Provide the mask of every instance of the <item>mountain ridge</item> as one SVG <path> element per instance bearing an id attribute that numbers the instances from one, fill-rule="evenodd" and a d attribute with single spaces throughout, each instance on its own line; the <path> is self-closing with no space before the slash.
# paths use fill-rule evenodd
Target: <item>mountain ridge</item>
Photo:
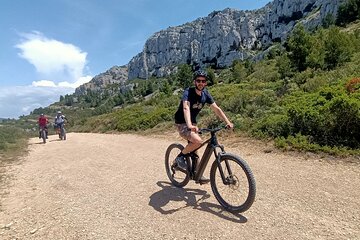
<path id="1" fill-rule="evenodd" d="M 266 5 L 262 8 L 256 10 L 246 11 L 227 8 L 221 11 L 215 11 L 211 13 L 206 17 L 199 18 L 189 23 L 169 28 L 153 34 L 146 42 L 143 51 L 132 58 L 129 63 L 129 79 L 138 78 L 146 79 L 152 76 L 157 77 L 162 77 L 166 76 L 173 71 L 176 65 L 186 63 L 198 67 L 204 68 L 210 66 L 217 68 L 222 68 L 230 66 L 235 59 L 243 60 L 255 57 L 272 44 L 278 42 L 285 40 L 298 21 L 302 22 L 309 28 L 313 28 L 321 24 L 326 15 L 331 14 L 335 16 L 338 8 L 342 0 L 311 0 L 294 1 L 288 0 L 275 0 Z"/>
<path id="2" fill-rule="evenodd" d="M 123 84 L 127 81 L 135 78 L 146 79 L 150 77 L 164 77 L 176 71 L 179 64 L 190 64 L 197 68 L 204 68 L 210 66 L 216 68 L 224 68 L 230 66 L 234 60 L 257 59 L 261 58 L 268 47 L 277 42 L 281 42 L 286 39 L 290 32 L 299 21 L 309 28 L 314 28 L 320 25 L 325 17 L 329 14 L 335 16 L 338 8 L 345 0 L 275 0 L 256 10 L 239 10 L 228 8 L 221 11 L 213 11 L 209 15 L 181 25 L 167 28 L 154 33 L 146 42 L 142 51 L 135 56 L 119 71 L 116 66 L 96 76 L 89 82 L 77 88 L 74 94 L 83 94 L 89 89 L 93 91 L 100 91 L 110 84 Z"/>

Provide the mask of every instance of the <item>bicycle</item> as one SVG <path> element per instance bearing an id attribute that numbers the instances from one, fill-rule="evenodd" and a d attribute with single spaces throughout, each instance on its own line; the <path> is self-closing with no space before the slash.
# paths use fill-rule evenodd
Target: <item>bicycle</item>
<path id="1" fill-rule="evenodd" d="M 66 131 L 64 127 L 64 123 L 59 123 L 61 124 L 55 124 L 56 134 L 58 134 L 60 140 L 66 140 Z"/>
<path id="2" fill-rule="evenodd" d="M 47 135 L 47 131 L 46 127 L 42 126 L 40 128 L 40 136 L 42 139 L 44 144 L 45 142 L 46 144 Z"/>
<path id="3" fill-rule="evenodd" d="M 210 174 L 210 182 L 213 193 L 218 201 L 227 211 L 237 213 L 243 212 L 249 209 L 252 205 L 255 199 L 256 191 L 256 185 L 254 175 L 245 160 L 233 154 L 224 152 L 224 146 L 219 144 L 215 133 L 227 127 L 218 127 L 213 129 L 205 128 L 199 130 L 200 135 L 207 132 L 211 133 L 211 137 L 205 141 L 201 146 L 186 156 L 185 160 L 187 164 L 187 170 L 185 171 L 177 167 L 176 157 L 185 147 L 179 143 L 173 143 L 167 148 L 165 156 L 165 165 L 167 174 L 172 184 L 177 187 L 183 187 L 187 185 L 190 180 L 194 180 L 196 183 L 200 183 L 200 180 L 211 157 L 214 152 L 215 159 L 211 167 Z M 197 165 L 198 157 L 195 152 L 207 144 L 201 160 Z"/>

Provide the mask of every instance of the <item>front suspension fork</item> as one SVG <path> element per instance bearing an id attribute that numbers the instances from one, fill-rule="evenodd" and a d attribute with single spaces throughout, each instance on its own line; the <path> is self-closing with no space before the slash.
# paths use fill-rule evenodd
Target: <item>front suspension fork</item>
<path id="1" fill-rule="evenodd" d="M 226 153 L 223 146 L 222 145 L 216 146 L 221 149 L 221 152 L 216 152 L 216 148 L 214 151 L 214 153 L 218 167 L 222 180 L 224 184 L 225 185 L 229 185 L 231 184 L 231 180 L 232 172 L 230 166 L 230 165 L 227 159 L 224 160 L 225 164 L 225 171 L 226 171 L 228 175 L 226 177 L 224 171 L 224 170 L 221 164 L 221 157 Z"/>

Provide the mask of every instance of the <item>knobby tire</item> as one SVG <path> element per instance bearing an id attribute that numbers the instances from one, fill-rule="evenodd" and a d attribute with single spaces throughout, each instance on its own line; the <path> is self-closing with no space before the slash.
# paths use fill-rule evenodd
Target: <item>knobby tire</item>
<path id="1" fill-rule="evenodd" d="M 177 187 L 181 188 L 187 185 L 190 179 L 190 175 L 189 172 L 184 173 L 179 170 L 177 170 L 173 167 L 177 164 L 175 164 L 175 159 L 178 154 L 183 150 L 184 146 L 178 143 L 173 143 L 167 148 L 165 156 L 165 166 L 167 175 L 172 184 Z M 179 179 L 176 177 L 180 175 Z"/>
<path id="2" fill-rule="evenodd" d="M 219 169 L 217 161 L 214 161 L 211 168 L 210 175 L 211 188 L 215 196 L 218 201 L 227 211 L 237 213 L 243 212 L 249 209 L 252 205 L 255 199 L 256 191 L 256 185 L 254 177 L 252 172 L 250 168 L 246 162 L 239 157 L 232 154 L 226 153 L 220 157 L 220 163 L 225 174 L 225 178 L 227 177 L 235 180 L 233 184 L 225 185 L 222 180 Z M 229 174 L 225 163 L 226 159 L 231 165 L 232 176 Z M 237 203 L 232 203 L 230 199 L 225 196 L 225 192 L 231 193 L 231 198 Z"/>
<path id="3" fill-rule="evenodd" d="M 43 143 L 46 143 L 46 130 L 42 129 L 41 132 L 41 138 L 43 139 Z"/>

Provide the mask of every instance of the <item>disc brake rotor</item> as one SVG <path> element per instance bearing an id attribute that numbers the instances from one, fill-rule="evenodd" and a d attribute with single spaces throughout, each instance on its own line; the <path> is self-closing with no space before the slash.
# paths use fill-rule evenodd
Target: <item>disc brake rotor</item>
<path id="1" fill-rule="evenodd" d="M 233 175 L 227 177 L 227 181 L 229 182 L 229 186 L 232 190 L 236 190 L 239 189 L 240 185 L 240 183 L 237 176 Z"/>

